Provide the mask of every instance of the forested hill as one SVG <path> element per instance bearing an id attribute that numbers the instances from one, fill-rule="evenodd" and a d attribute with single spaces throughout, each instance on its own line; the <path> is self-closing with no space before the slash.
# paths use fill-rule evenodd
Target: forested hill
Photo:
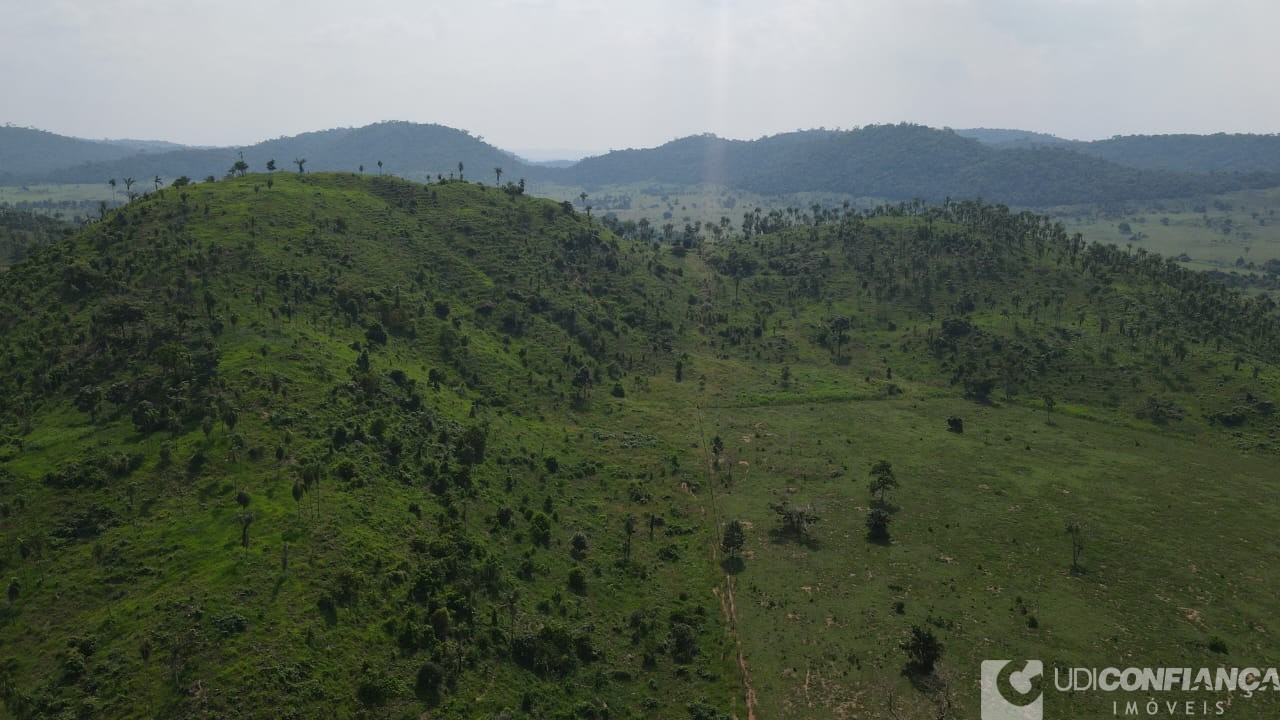
<path id="1" fill-rule="evenodd" d="M 814 131 L 784 134 L 753 141 L 728 141 L 709 136 L 684 138 L 651 150 L 627 150 L 587 159 L 563 171 L 562 180 L 590 187 L 627 182 L 648 181 L 685 184 L 716 182 L 763 194 L 834 192 L 893 200 L 919 198 L 936 202 L 948 198 L 987 198 L 1014 205 L 1035 206 L 1193 196 L 1280 184 L 1280 164 L 1272 172 L 1243 175 L 1211 175 L 1131 168 L 1057 147 L 999 149 L 948 130 L 903 124 L 871 126 L 847 132 Z"/>
<path id="2" fill-rule="evenodd" d="M 974 202 L 746 213 L 739 229 L 691 225 L 678 232 L 599 221 L 565 204 L 525 196 L 517 184 L 429 183 L 351 173 L 276 173 L 155 190 L 69 237 L 42 244 L 0 277 L 0 570 L 8 593 L 0 609 L 0 700 L 5 718 L 402 717 L 677 718 L 782 717 L 814 688 L 804 716 L 831 719 L 910 690 L 899 646 L 915 624 L 942 634 L 955 687 L 977 687 L 975 656 L 1010 656 L 1047 633 L 1079 640 L 1062 651 L 1063 662 L 1082 663 L 1118 624 L 1180 666 L 1212 661 L 1201 626 L 1145 620 L 1212 592 L 1218 644 L 1254 651 L 1256 611 L 1274 599 L 1273 588 L 1228 574 L 1175 575 L 1195 560 L 1271 577 L 1278 559 L 1221 532 L 1222 512 L 1247 536 L 1280 522 L 1274 507 L 1240 498 L 1274 492 L 1278 325 L 1275 307 L 1144 252 L 1086 244 L 1046 218 Z M 891 538 L 867 542 L 866 470 L 883 457 L 899 471 Z M 1108 528 L 1090 574 L 1068 574 L 1058 555 L 1064 518 L 1081 512 Z M 966 620 L 996 585 L 1023 599 L 980 624 Z M 1224 468 L 1212 484 L 1168 457 Z M 1020 541 L 991 552 L 991 524 Z M 964 717 L 977 715 L 975 695 L 955 697 Z M 898 578 L 935 578 L 904 596 Z M 1028 623 L 1026 602 L 1048 627 Z"/>
<path id="3" fill-rule="evenodd" d="M 88 163 L 108 163 L 136 155 L 145 150 L 153 151 L 167 145 L 135 141 L 105 142 L 68 137 L 41 130 L 3 125 L 0 129 L 0 184 L 18 184 L 46 178 L 51 170 Z M 86 182 L 106 182 L 102 177 L 96 176 Z"/>
<path id="4" fill-rule="evenodd" d="M 1126 136 L 1071 145 L 1080 152 L 1130 167 L 1193 172 L 1263 172 L 1274 173 L 1280 171 L 1280 135 L 1232 134 L 1219 133 L 1211 135 L 1197 135 L 1183 134 Z"/>
<path id="5" fill-rule="evenodd" d="M 1218 133 L 1206 135 L 1187 134 L 1131 135 L 1092 141 L 1067 140 L 1053 135 L 1021 130 L 976 128 L 956 130 L 959 135 L 976 139 L 985 144 L 1002 149 L 1048 146 L 1064 148 L 1129 167 L 1199 173 L 1220 172 L 1280 172 L 1280 134 L 1236 134 Z"/>
<path id="6" fill-rule="evenodd" d="M 185 176 L 199 180 L 208 176 L 223 177 L 241 157 L 254 172 L 264 170 L 268 161 L 274 160 L 279 170 L 296 171 L 295 160 L 305 160 L 305 171 L 355 171 L 362 167 L 367 174 L 383 173 L 416 178 L 457 175 L 462 162 L 464 176 L 494 180 L 494 167 L 502 167 L 509 172 L 508 179 L 515 179 L 526 171 L 524 165 L 511 155 L 465 132 L 439 125 L 401 122 L 385 122 L 358 128 L 343 128 L 312 132 L 269 140 L 242 148 L 191 149 L 160 153 L 137 154 L 114 160 L 103 160 L 50 169 L 31 180 L 72 183 L 103 183 L 108 178 L 132 177 L 145 182 L 156 176 L 167 178 Z"/>

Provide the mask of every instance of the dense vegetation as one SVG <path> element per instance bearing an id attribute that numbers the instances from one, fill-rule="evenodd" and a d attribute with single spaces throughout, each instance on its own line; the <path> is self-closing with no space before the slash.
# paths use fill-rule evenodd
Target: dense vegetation
<path id="1" fill-rule="evenodd" d="M 13 210 L 0 207 L 0 270 L 21 259 L 36 246 L 46 244 L 69 235 L 75 230 L 75 226 L 59 221 L 44 215 L 22 210 Z"/>
<path id="2" fill-rule="evenodd" d="M 12 717 L 358 716 L 525 717 L 884 717 L 887 712 L 976 714 L 976 657 L 1027 656 L 1049 644 L 1063 661 L 1096 662 L 1099 645 L 1157 653 L 1164 664 L 1211 663 L 1230 652 L 1251 664 L 1280 663 L 1265 635 L 1279 555 L 1241 536 L 1274 526 L 1280 511 L 1247 498 L 1276 491 L 1278 316 L 1270 299 L 1238 294 L 1150 253 L 1088 243 L 1045 218 L 972 201 L 851 208 L 790 208 L 679 228 L 599 218 L 504 187 L 347 174 L 276 173 L 155 190 L 70 238 L 46 245 L 0 277 L 0 570 L 9 592 L 0 614 L 0 697 Z M 1223 470 L 1209 481 L 1187 458 Z M 1081 698 L 1072 717 L 1100 711 Z"/>

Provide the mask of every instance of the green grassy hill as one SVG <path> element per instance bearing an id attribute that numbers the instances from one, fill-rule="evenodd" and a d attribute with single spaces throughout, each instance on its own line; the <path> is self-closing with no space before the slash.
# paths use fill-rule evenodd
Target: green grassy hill
<path id="1" fill-rule="evenodd" d="M 1238 295 L 1153 255 L 1086 243 L 1045 219 L 976 203 L 748 214 L 739 233 L 695 225 L 663 241 L 506 188 L 339 174 L 287 173 L 165 189 L 129 204 L 71 238 L 46 245 L 0 276 L 0 570 L 9 594 L 0 611 L 0 698 L 11 717 L 884 717 L 889 700 L 903 717 L 933 717 L 939 703 L 976 716 L 978 661 L 1011 656 L 1074 664 L 1280 665 L 1273 614 L 1280 549 L 1266 539 L 1280 511 L 1259 499 L 1275 493 L 1277 313 L 1269 300 Z M 903 675 L 901 643 L 917 625 L 946 646 L 934 674 Z M 866 482 L 877 460 L 890 463 L 899 487 L 874 500 Z M 1069 697 L 1071 718 L 1109 713 L 1108 697 Z M 1088 526 L 1077 568 L 1063 526 L 1073 519 Z M 867 539 L 872 510 L 888 516 L 887 538 Z M 741 546 L 721 542 L 733 520 L 744 530 Z M 1249 708 L 1274 714 L 1275 698 L 1255 696 Z"/>

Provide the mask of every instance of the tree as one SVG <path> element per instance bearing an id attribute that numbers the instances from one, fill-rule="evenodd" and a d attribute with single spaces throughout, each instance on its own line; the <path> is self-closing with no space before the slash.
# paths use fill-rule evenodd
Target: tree
<path id="1" fill-rule="evenodd" d="M 692 662 L 699 651 L 697 643 L 697 631 L 691 626 L 682 622 L 673 622 L 671 628 L 671 640 L 670 645 L 672 658 L 678 663 L 685 664 Z"/>
<path id="2" fill-rule="evenodd" d="M 634 515 L 628 514 L 624 521 L 625 544 L 624 559 L 629 561 L 631 549 L 631 540 L 636 531 L 636 519 Z"/>
<path id="3" fill-rule="evenodd" d="M 852 322 L 847 316 L 833 316 L 827 320 L 827 327 L 830 334 L 834 355 L 840 357 L 842 347 L 849 337 L 849 332 L 852 327 Z"/>
<path id="4" fill-rule="evenodd" d="M 293 162 L 298 168 L 299 175 L 300 174 L 304 173 L 304 167 L 307 161 L 305 158 L 296 158 Z"/>
<path id="5" fill-rule="evenodd" d="M 1070 538 L 1072 557 L 1071 571 L 1074 573 L 1080 572 L 1079 559 L 1082 553 L 1084 547 L 1085 535 L 1087 528 L 1086 524 L 1082 521 L 1078 519 L 1072 519 L 1065 525 L 1065 532 Z"/>
<path id="6" fill-rule="evenodd" d="M 108 183 L 112 189 L 113 195 L 113 202 L 116 196 L 116 192 L 117 182 L 115 178 L 110 178 Z"/>
<path id="7" fill-rule="evenodd" d="M 379 171 L 379 175 L 383 174 L 382 173 L 383 166 L 383 162 L 382 160 L 378 160 L 376 164 L 377 164 Z"/>
<path id="8" fill-rule="evenodd" d="M 588 540 L 585 534 L 581 532 L 576 532 L 572 537 L 571 541 L 572 555 L 579 558 L 584 556 L 589 545 Z"/>
<path id="9" fill-rule="evenodd" d="M 430 705 L 439 704 L 439 689 L 445 679 L 445 671 L 436 662 L 428 660 L 419 668 L 416 679 L 415 689 L 419 697 Z"/>
<path id="10" fill-rule="evenodd" d="M 231 174 L 242 178 L 247 172 L 249 168 L 248 164 L 241 158 L 234 163 L 230 170 Z"/>
<path id="11" fill-rule="evenodd" d="M 592 374 L 587 366 L 584 365 L 579 368 L 572 381 L 572 384 L 576 392 L 576 398 L 580 403 L 584 403 L 590 398 L 590 392 L 593 382 Z"/>
<path id="12" fill-rule="evenodd" d="M 746 540 L 744 527 L 739 520 L 733 519 L 726 525 L 721 542 L 721 550 L 734 558 L 744 545 Z"/>
<path id="13" fill-rule="evenodd" d="M 1054 398 L 1050 395 L 1046 393 L 1043 397 L 1043 400 L 1046 411 L 1046 422 L 1049 422 L 1052 413 L 1056 405 Z"/>
<path id="14" fill-rule="evenodd" d="M 577 594 L 581 595 L 586 593 L 586 577 L 582 569 L 578 567 L 573 567 L 568 574 L 568 586 L 570 590 Z"/>
<path id="15" fill-rule="evenodd" d="M 221 419 L 227 431 L 231 433 L 238 421 L 238 411 L 234 406 L 227 405 L 222 408 L 221 415 Z"/>
<path id="16" fill-rule="evenodd" d="M 159 175 L 156 175 L 153 180 L 155 188 L 157 191 L 161 188 L 162 180 Z"/>
<path id="17" fill-rule="evenodd" d="M 458 166 L 459 180 L 464 182 L 464 177 L 463 173 L 464 169 L 464 165 L 463 162 L 459 161 Z"/>
<path id="18" fill-rule="evenodd" d="M 500 179 L 503 172 L 503 168 L 499 166 L 494 166 L 495 178 L 495 185 L 500 187 Z"/>
<path id="19" fill-rule="evenodd" d="M 266 164 L 266 168 L 268 172 L 274 172 L 276 169 L 276 163 L 273 158 L 268 160 Z"/>
<path id="20" fill-rule="evenodd" d="M 754 260 L 734 249 L 722 265 L 723 270 L 730 275 L 734 282 L 734 302 L 738 301 L 740 285 L 743 279 L 755 273 L 757 265 Z"/>
<path id="21" fill-rule="evenodd" d="M 551 526 L 550 519 L 544 512 L 536 512 L 530 520 L 530 535 L 531 539 L 535 545 L 541 545 L 545 547 L 549 545 L 550 540 Z"/>
<path id="22" fill-rule="evenodd" d="M 867 535 L 868 539 L 880 543 L 886 543 L 889 539 L 889 527 L 891 516 L 882 508 L 872 508 L 866 517 Z"/>
<path id="23" fill-rule="evenodd" d="M 879 502 L 883 504 L 885 500 L 885 494 L 889 489 L 897 488 L 898 484 L 891 465 L 887 460 L 880 460 L 874 464 L 870 472 L 871 479 L 870 484 L 870 492 L 874 495 L 878 495 Z"/>
<path id="24" fill-rule="evenodd" d="M 254 514 L 250 512 L 243 512 L 238 517 L 242 529 L 241 538 L 241 544 L 247 553 L 249 546 L 249 528 L 254 519 Z"/>
<path id="25" fill-rule="evenodd" d="M 913 625 L 910 638 L 900 644 L 900 648 L 904 650 L 908 656 L 907 671 L 912 674 L 923 675 L 933 674 L 934 667 L 942 655 L 944 647 L 930 631 Z"/>
<path id="26" fill-rule="evenodd" d="M 131 202 L 135 196 L 131 189 L 135 181 L 132 177 L 126 177 L 123 181 L 125 185 L 126 189 L 126 195 Z"/>

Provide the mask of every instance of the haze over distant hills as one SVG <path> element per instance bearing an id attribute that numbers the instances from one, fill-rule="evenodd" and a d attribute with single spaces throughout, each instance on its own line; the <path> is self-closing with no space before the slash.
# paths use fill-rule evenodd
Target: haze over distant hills
<path id="1" fill-rule="evenodd" d="M 1022 130 L 986 129 L 948 130 L 908 124 L 869 126 L 848 131 L 814 130 L 785 133 L 749 141 L 724 139 L 708 134 L 677 139 L 655 148 L 621 150 L 572 162 L 539 157 L 530 162 L 464 131 L 433 124 L 386 122 L 358 128 L 338 128 L 273 139 L 242 148 L 188 148 L 147 141 L 88 141 L 25 128 L 0 127 L 0 184 L 105 182 L 109 178 L 221 177 L 241 157 L 255 170 L 274 158 L 278 170 L 295 170 L 294 160 L 306 160 L 305 169 L 386 173 L 416 179 L 461 173 L 474 179 L 501 181 L 494 169 L 501 166 L 506 182 L 518 179 L 595 188 L 638 181 L 686 185 L 710 183 L 763 194 L 831 192 L 893 200 L 980 197 L 1017 205 L 1036 206 L 1194 196 L 1280 185 L 1280 135 L 1189 135 L 1133 136 L 1083 142 Z"/>

